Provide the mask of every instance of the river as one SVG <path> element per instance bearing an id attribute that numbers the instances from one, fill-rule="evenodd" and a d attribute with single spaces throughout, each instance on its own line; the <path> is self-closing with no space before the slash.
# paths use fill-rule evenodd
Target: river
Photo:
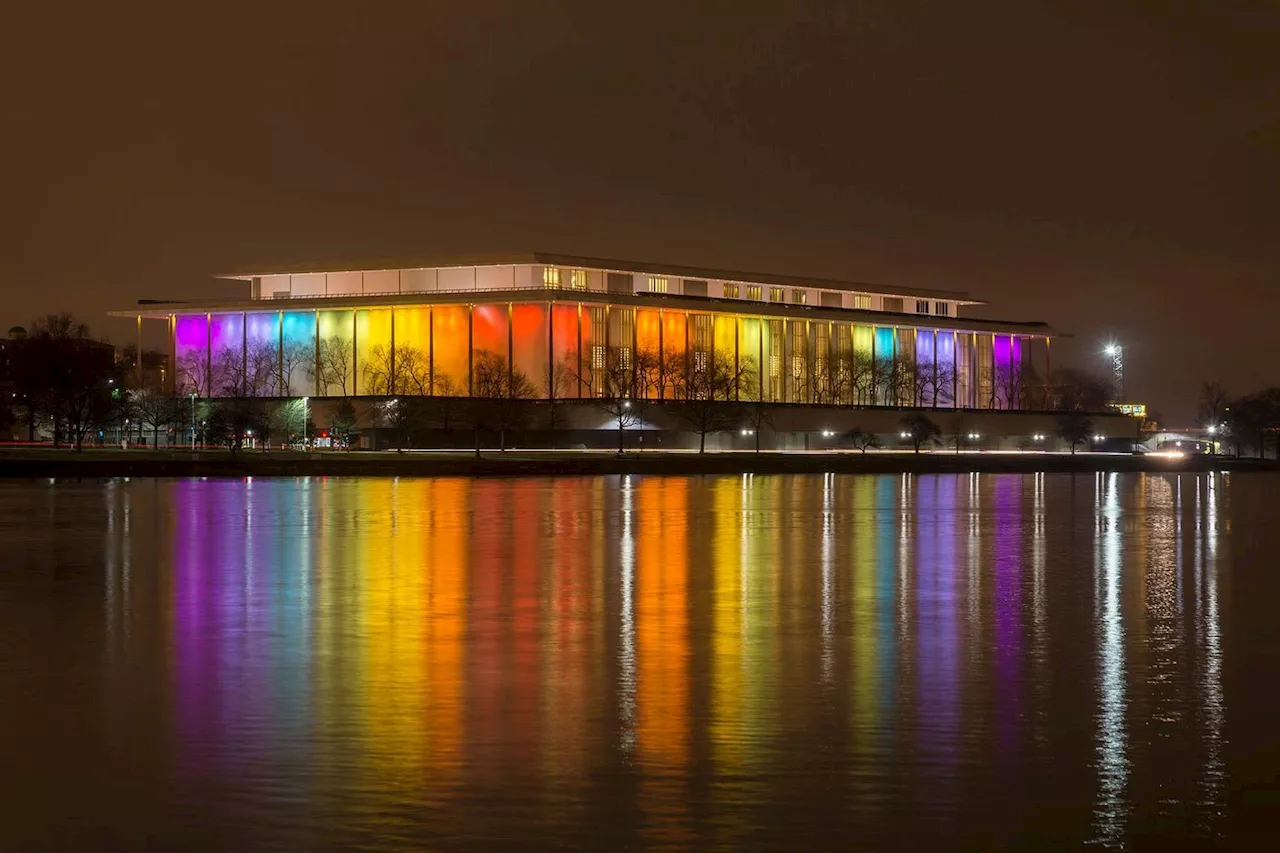
<path id="1" fill-rule="evenodd" d="M 963 474 L 545 478 L 223 479 L 0 482 L 0 751 L 3 849 L 554 849 L 823 850 L 937 844 L 975 848 L 1241 842 L 1268 801 L 1278 753 L 1272 698 L 1280 643 L 1276 627 L 1279 477 L 1262 474 Z"/>

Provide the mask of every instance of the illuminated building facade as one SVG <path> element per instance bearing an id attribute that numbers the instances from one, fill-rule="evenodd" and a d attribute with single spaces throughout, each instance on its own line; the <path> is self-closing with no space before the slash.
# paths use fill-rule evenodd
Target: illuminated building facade
<path id="1" fill-rule="evenodd" d="M 298 268 L 223 276 L 248 284 L 248 297 L 201 302 L 146 302 L 120 315 L 168 323 L 172 391 L 203 396 L 322 397 L 407 395 L 481 396 L 487 387 L 477 380 L 479 365 L 495 366 L 525 381 L 505 385 L 532 399 L 589 398 L 603 394 L 602 374 L 621 366 L 634 374 L 633 397 L 680 399 L 681 379 L 708 370 L 726 370 L 734 376 L 730 398 L 774 403 L 984 409 L 1024 409 L 1030 378 L 1047 372 L 1051 330 L 1042 323 L 1015 323 L 962 318 L 962 310 L 980 303 L 961 293 L 541 254 L 523 254 L 324 269 Z"/>

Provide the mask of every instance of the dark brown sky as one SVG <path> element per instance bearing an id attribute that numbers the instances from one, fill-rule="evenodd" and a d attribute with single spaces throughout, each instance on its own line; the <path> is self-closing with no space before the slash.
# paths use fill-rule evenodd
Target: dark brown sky
<path id="1" fill-rule="evenodd" d="M 1280 4 L 1259 2 L 1044 3 L 578 2 L 468 2 L 349 4 L 210 4 L 199 18 L 190 4 L 26 4 L 7 10 L 0 73 L 4 110 L 0 324 L 68 307 L 119 341 L 129 333 L 102 316 L 139 298 L 208 293 L 211 272 L 297 260 L 479 251 L 536 250 L 964 289 L 990 300 L 989 316 L 1044 320 L 1069 333 L 1082 361 L 1113 333 L 1128 346 L 1127 389 L 1178 421 L 1191 417 L 1198 382 L 1220 377 L 1237 391 L 1280 382 Z"/>

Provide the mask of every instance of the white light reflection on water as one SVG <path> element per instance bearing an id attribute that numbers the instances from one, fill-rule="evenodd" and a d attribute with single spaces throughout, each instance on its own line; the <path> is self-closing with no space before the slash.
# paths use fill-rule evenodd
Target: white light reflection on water
<path id="1" fill-rule="evenodd" d="M 1124 632 L 1120 604 L 1121 564 L 1121 510 L 1117 487 L 1117 474 L 1096 474 L 1095 495 L 1095 619 L 1098 635 L 1098 712 L 1096 716 L 1096 760 L 1098 788 L 1094 811 L 1095 838 L 1108 846 L 1118 846 L 1123 841 L 1127 814 L 1125 793 L 1128 777 Z"/>
<path id="2" fill-rule="evenodd" d="M 621 590 L 619 702 L 620 710 L 621 748 L 628 756 L 634 752 L 636 716 L 636 664 L 633 589 L 635 573 L 635 544 L 633 528 L 634 498 L 634 488 L 631 475 L 623 475 L 621 489 L 621 505 L 622 527 L 620 539 L 620 560 Z"/>
<path id="3" fill-rule="evenodd" d="M 829 684 L 832 678 L 834 665 L 834 616 L 833 612 L 834 600 L 833 577 L 834 547 L 834 522 L 833 499 L 835 475 L 831 473 L 823 474 L 822 489 L 822 524 L 820 557 L 822 590 L 821 595 L 822 663 L 821 670 L 823 682 Z"/>
<path id="4" fill-rule="evenodd" d="M 1196 499 L 1196 583 L 1198 644 L 1204 655 L 1199 691 L 1203 699 L 1203 717 L 1200 735 L 1206 752 L 1200 783 L 1200 802 L 1208 807 L 1201 817 L 1201 830 L 1213 831 L 1219 824 L 1223 813 L 1226 782 L 1226 770 L 1222 755 L 1225 702 L 1222 681 L 1222 651 L 1218 585 L 1219 502 L 1222 498 L 1225 477 L 1219 480 L 1210 472 L 1206 482 L 1203 516 L 1205 523 L 1201 526 L 1201 496 L 1198 488 Z"/>

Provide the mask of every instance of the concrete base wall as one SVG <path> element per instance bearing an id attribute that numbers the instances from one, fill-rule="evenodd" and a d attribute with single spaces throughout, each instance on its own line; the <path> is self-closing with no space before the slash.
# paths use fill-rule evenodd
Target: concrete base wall
<path id="1" fill-rule="evenodd" d="M 1070 449 L 1055 436 L 1058 413 L 773 405 L 768 407 L 769 420 L 760 431 L 760 449 L 783 450 L 812 450 L 850 448 L 846 433 L 856 428 L 879 436 L 884 449 L 910 449 L 912 442 L 901 437 L 903 417 L 924 414 L 943 430 L 939 447 L 955 450 L 957 433 L 963 450 Z M 618 422 L 593 401 L 574 400 L 557 403 L 560 429 L 548 430 L 552 405 L 544 401 L 523 401 L 525 427 L 508 432 L 504 442 L 510 447 L 618 447 Z M 679 413 L 678 404 L 636 403 L 636 422 L 623 429 L 623 445 L 628 448 L 697 448 L 700 436 Z M 449 431 L 439 428 L 439 414 L 425 406 L 420 425 L 412 430 L 411 444 L 415 447 L 473 447 L 475 439 L 465 400 L 456 400 L 449 415 L 454 422 Z M 1139 420 L 1118 414 L 1089 415 L 1093 433 L 1103 438 L 1081 449 L 1131 450 L 1139 437 Z M 355 404 L 364 447 L 394 447 L 402 437 L 378 423 L 374 400 L 356 399 Z M 757 442 L 746 414 L 733 419 L 736 427 L 707 435 L 707 450 L 752 450 Z M 339 401 L 332 399 L 313 399 L 313 419 L 318 429 L 325 429 Z M 485 446 L 496 446 L 500 437 L 485 430 L 480 439 Z"/>

